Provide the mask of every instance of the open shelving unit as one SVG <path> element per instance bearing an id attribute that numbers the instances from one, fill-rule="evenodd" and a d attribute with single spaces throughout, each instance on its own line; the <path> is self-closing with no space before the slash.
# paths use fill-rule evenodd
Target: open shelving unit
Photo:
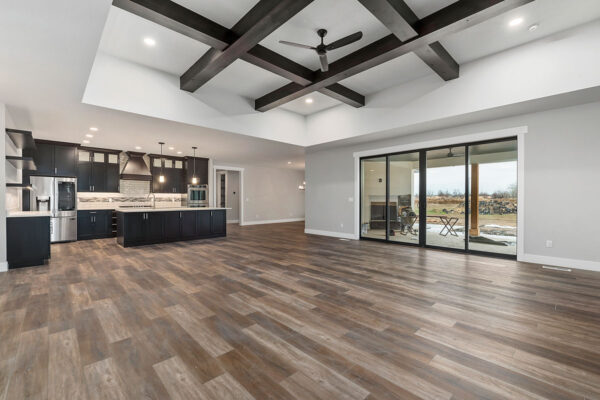
<path id="1" fill-rule="evenodd" d="M 35 142 L 32 133 L 28 131 L 7 128 L 5 130 L 6 134 L 14 144 L 16 148 L 21 150 L 22 154 L 26 152 L 31 155 L 35 149 Z M 13 166 L 14 168 L 25 171 L 33 171 L 37 169 L 33 157 L 17 156 L 6 156 L 5 161 Z M 32 187 L 28 184 L 22 183 L 7 183 L 6 188 L 22 188 L 27 189 Z"/>

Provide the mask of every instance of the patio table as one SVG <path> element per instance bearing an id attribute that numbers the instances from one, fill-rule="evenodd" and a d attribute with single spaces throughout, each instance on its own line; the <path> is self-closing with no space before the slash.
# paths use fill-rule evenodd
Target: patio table
<path id="1" fill-rule="evenodd" d="M 449 234 L 458 237 L 457 233 L 454 229 L 455 224 L 458 222 L 459 218 L 457 217 L 451 217 L 444 215 L 427 215 L 427 218 L 439 218 L 444 226 L 439 233 L 440 235 L 445 237 Z"/>

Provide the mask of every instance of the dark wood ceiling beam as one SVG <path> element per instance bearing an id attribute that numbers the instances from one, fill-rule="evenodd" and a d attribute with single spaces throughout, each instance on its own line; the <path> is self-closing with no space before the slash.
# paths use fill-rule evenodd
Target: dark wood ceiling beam
<path id="1" fill-rule="evenodd" d="M 417 16 L 403 0 L 359 0 L 359 2 L 387 27 L 396 37 L 402 41 L 407 41 L 419 35 L 415 27 L 416 27 L 419 21 Z M 439 42 L 434 43 L 415 50 L 415 54 L 421 58 L 427 65 L 443 79 L 447 81 L 458 78 L 459 74 L 459 65 Z"/>
<path id="2" fill-rule="evenodd" d="M 393 34 L 387 36 L 360 49 L 330 64 L 329 71 L 325 72 L 318 70 L 314 72 L 316 80 L 312 84 L 302 87 L 284 86 L 255 100 L 255 109 L 259 111 L 266 111 L 338 82 L 342 80 L 425 46 L 430 45 L 453 33 L 460 31 L 530 2 L 534 0 L 460 0 L 418 21 L 415 26 L 418 36 L 403 42 Z"/>
<path id="3" fill-rule="evenodd" d="M 279 75 L 299 85 L 305 86 L 313 82 L 314 76 L 313 71 L 275 52 L 260 45 L 257 45 L 242 57 L 242 59 L 252 64 Z M 365 105 L 365 97 L 361 94 L 354 91 L 340 84 L 337 83 L 328 87 L 319 90 L 319 92 L 351 106 L 356 107 L 361 107 Z"/>
<path id="4" fill-rule="evenodd" d="M 170 0 L 113 0 L 113 5 L 131 13 L 206 44 L 213 48 L 221 50 L 225 49 L 236 39 L 230 30 L 184 7 Z"/>
<path id="5" fill-rule="evenodd" d="M 230 30 L 178 4 L 168 0 L 113 0 L 113 5 L 148 20 L 192 38 L 219 50 L 223 50 L 236 41 L 249 26 L 252 21 L 248 19 L 243 19 Z M 255 46 L 240 57 L 245 61 L 303 86 L 310 84 L 314 79 L 313 71 L 259 44 Z M 330 88 L 324 88 L 321 92 L 347 104 L 357 107 L 364 105 L 364 96 L 341 85 L 337 84 Z"/>
<path id="6" fill-rule="evenodd" d="M 314 0 L 261 0 L 230 30 L 240 37 L 224 50 L 210 49 L 191 67 L 180 78 L 180 88 L 193 93 L 196 90 L 249 51 L 270 34 L 312 2 Z"/>

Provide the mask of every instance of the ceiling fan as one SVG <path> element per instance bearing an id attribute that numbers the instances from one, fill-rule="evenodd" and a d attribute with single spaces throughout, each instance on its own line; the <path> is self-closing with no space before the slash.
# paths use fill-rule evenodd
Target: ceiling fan
<path id="1" fill-rule="evenodd" d="M 452 148 L 451 146 L 449 149 L 449 153 L 447 155 L 448 158 L 451 158 L 457 156 L 462 156 L 465 154 L 459 154 L 453 153 Z"/>
<path id="2" fill-rule="evenodd" d="M 327 52 L 331 50 L 337 49 L 355 42 L 361 39 L 364 34 L 360 31 L 357 32 L 335 41 L 327 45 L 324 42 L 324 38 L 327 34 L 327 30 L 323 29 L 320 29 L 316 32 L 321 39 L 321 43 L 315 47 L 298 43 L 280 40 L 280 43 L 288 45 L 307 49 L 311 50 L 315 50 L 319 57 L 322 72 L 327 72 L 329 68 L 327 57 Z"/>

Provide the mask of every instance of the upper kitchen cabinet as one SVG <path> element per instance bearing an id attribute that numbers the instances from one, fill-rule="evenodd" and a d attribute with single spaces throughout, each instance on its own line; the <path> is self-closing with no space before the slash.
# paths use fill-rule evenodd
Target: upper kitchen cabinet
<path id="1" fill-rule="evenodd" d="M 184 159 L 177 157 L 170 157 L 154 155 L 150 155 L 152 168 L 151 167 L 152 177 L 152 188 L 154 193 L 185 193 L 187 189 L 185 183 Z M 165 177 L 164 182 L 160 182 L 159 177 L 161 174 Z"/>
<path id="2" fill-rule="evenodd" d="M 80 148 L 78 158 L 78 192 L 119 192 L 119 172 L 120 168 L 118 151 L 114 151 L 86 148 Z"/>
<path id="3" fill-rule="evenodd" d="M 67 176 L 77 176 L 77 145 L 68 143 L 44 141 L 36 141 L 36 147 L 32 154 L 37 168 L 34 175 Z"/>
<path id="4" fill-rule="evenodd" d="M 190 157 L 185 157 L 185 185 L 187 190 L 187 184 L 193 184 L 192 179 L 194 175 L 194 159 L 195 161 L 195 175 L 198 180 L 197 184 L 208 184 L 208 158 Z"/>

